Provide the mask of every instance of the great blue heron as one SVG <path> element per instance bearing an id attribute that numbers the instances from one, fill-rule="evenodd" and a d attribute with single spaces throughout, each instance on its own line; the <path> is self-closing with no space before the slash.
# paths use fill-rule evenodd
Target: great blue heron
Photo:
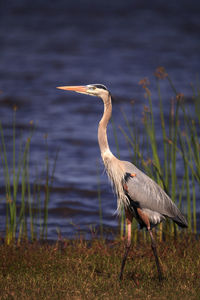
<path id="1" fill-rule="evenodd" d="M 58 88 L 63 90 L 72 91 L 93 96 L 99 97 L 103 100 L 104 106 L 104 113 L 99 123 L 98 132 L 98 140 L 102 158 L 109 178 L 115 189 L 117 197 L 117 210 L 119 215 L 124 207 L 128 230 L 127 231 L 127 240 L 119 277 L 120 281 L 122 278 L 123 272 L 127 256 L 131 246 L 131 225 L 133 217 L 137 220 L 141 228 L 145 227 L 150 235 L 151 241 L 151 245 L 155 259 L 158 272 L 159 281 L 162 281 L 162 274 L 156 248 L 156 244 L 151 229 L 163 221 L 167 217 L 171 219 L 181 227 L 187 227 L 187 221 L 179 210 L 170 198 L 158 184 L 141 171 L 134 165 L 127 161 L 121 161 L 114 156 L 110 150 L 107 138 L 107 126 L 112 114 L 112 106 L 111 95 L 108 89 L 103 84 L 92 84 L 84 86 L 63 86 Z"/>

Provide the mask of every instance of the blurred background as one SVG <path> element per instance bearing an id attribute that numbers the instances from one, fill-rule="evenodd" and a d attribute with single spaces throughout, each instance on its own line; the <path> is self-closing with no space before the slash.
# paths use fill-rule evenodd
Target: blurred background
<path id="1" fill-rule="evenodd" d="M 130 107 L 133 100 L 135 104 L 135 121 L 140 125 L 142 118 L 142 111 L 146 101 L 144 91 L 137 83 L 145 77 L 149 78 L 155 115 L 157 107 L 156 84 L 154 73 L 158 66 L 164 66 L 178 90 L 186 96 L 189 106 L 192 95 L 191 83 L 195 83 L 198 77 L 200 64 L 199 56 L 200 50 L 200 1 L 158 1 L 131 0 L 121 1 L 93 0 L 75 1 L 77 0 L 39 1 L 19 0 L 17 1 L 2 1 L 0 5 L 0 118 L 4 131 L 7 150 L 12 161 L 12 141 L 13 107 L 17 106 L 16 117 L 16 149 L 18 149 L 21 138 L 26 140 L 31 122 L 35 125 L 35 131 L 31 142 L 30 163 L 31 180 L 34 181 L 38 174 L 42 173 L 46 155 L 46 140 L 48 145 L 50 169 L 56 158 L 56 168 L 53 185 L 50 193 L 48 223 L 48 237 L 55 240 L 59 231 L 63 237 L 70 238 L 81 232 L 88 238 L 92 231 L 98 230 L 99 222 L 99 195 L 100 195 L 103 217 L 102 222 L 105 228 L 116 230 L 119 220 L 114 214 L 116 207 L 116 199 L 108 183 L 101 160 L 97 140 L 97 127 L 103 111 L 103 106 L 100 99 L 56 90 L 57 85 L 77 85 L 99 83 L 106 85 L 113 95 L 113 117 L 116 127 L 121 159 L 130 160 L 129 152 L 124 137 L 118 129 L 118 125 L 124 127 L 124 120 L 121 112 L 122 108 L 131 120 Z M 1 173 L 0 182 L 1 195 L 0 200 L 0 232 L 5 231 L 5 204 L 3 190 L 3 176 Z M 167 81 L 161 83 L 165 109 L 167 114 L 172 93 Z M 117 154 L 112 125 L 109 125 L 109 143 L 113 153 Z M 161 142 L 158 129 L 157 141 Z M 57 160 L 55 154 L 59 151 Z"/>

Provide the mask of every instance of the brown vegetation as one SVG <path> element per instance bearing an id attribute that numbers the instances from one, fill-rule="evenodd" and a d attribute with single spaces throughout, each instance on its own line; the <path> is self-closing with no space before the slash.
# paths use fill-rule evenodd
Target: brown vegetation
<path id="1" fill-rule="evenodd" d="M 36 242 L 32 244 L 24 242 L 21 246 L 1 244 L 0 249 L 0 255 L 1 259 L 0 270 L 0 299 L 191 299 L 200 299 L 200 244 L 198 240 L 193 237 L 184 236 L 184 238 L 170 239 L 165 242 L 158 242 L 158 249 L 162 267 L 165 277 L 163 282 L 159 283 L 154 259 L 149 242 L 138 244 L 132 247 L 127 262 L 122 282 L 118 281 L 120 267 L 123 250 L 123 241 L 117 241 L 107 242 L 96 240 L 89 242 L 79 240 L 73 241 L 64 241 L 51 245 L 47 243 L 43 244 Z"/>

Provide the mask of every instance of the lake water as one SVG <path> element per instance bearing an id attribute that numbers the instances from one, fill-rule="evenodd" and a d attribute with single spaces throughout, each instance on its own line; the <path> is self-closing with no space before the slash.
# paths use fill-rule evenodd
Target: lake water
<path id="1" fill-rule="evenodd" d="M 149 78 L 154 99 L 154 110 L 157 115 L 156 83 L 153 74 L 157 66 L 164 66 L 171 77 L 178 90 L 185 94 L 191 100 L 192 93 L 190 83 L 195 81 L 200 69 L 200 6 L 199 1 L 154 1 L 148 2 L 143 0 L 109 1 L 71 1 L 22 1 L 7 1 L 0 4 L 0 118 L 5 131 L 7 145 L 11 160 L 11 144 L 13 105 L 18 106 L 16 123 L 17 131 L 17 143 L 19 143 L 21 134 L 26 139 L 30 120 L 36 124 L 36 131 L 31 142 L 31 173 L 33 179 L 37 172 L 41 172 L 45 161 L 45 142 L 44 135 L 48 135 L 49 160 L 53 163 L 58 147 L 59 151 L 54 182 L 49 203 L 48 236 L 52 239 L 57 239 L 57 228 L 59 228 L 63 237 L 72 237 L 78 232 L 83 231 L 88 238 L 92 227 L 99 226 L 99 216 L 98 185 L 100 180 L 101 197 L 103 216 L 103 226 L 115 230 L 119 221 L 113 214 L 116 209 L 116 200 L 108 183 L 101 160 L 97 140 L 97 127 L 103 111 L 103 106 L 100 99 L 88 96 L 56 90 L 57 85 L 77 85 L 93 83 L 101 83 L 106 85 L 114 96 L 113 115 L 116 124 L 126 127 L 120 109 L 125 111 L 130 119 L 130 102 L 134 99 L 136 112 L 135 119 L 139 125 L 142 117 L 141 112 L 145 103 L 144 92 L 138 82 L 145 77 Z M 129 152 L 123 135 L 118 131 L 120 155 L 123 160 L 130 160 Z M 164 107 L 167 114 L 172 93 L 166 81 L 161 83 L 164 97 Z M 0 207 L 0 230 L 4 232 L 5 214 L 4 194 L 2 192 Z M 109 125 L 109 143 L 112 150 L 116 155 L 116 147 L 112 129 Z M 3 178 L 1 173 L 0 184 L 1 191 L 3 186 Z M 161 142 L 158 128 L 157 141 Z"/>

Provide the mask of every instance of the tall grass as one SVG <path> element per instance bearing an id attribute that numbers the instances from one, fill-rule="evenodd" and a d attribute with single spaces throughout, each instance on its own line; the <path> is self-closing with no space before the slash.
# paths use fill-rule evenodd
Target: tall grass
<path id="1" fill-rule="evenodd" d="M 31 121 L 30 124 L 30 128 L 27 139 L 24 141 L 20 138 L 20 143 L 16 143 L 16 108 L 14 108 L 13 117 L 12 144 L 12 160 L 8 151 L 3 127 L 0 120 L 0 153 L 1 169 L 3 174 L 5 191 L 6 213 L 6 234 L 5 239 L 7 244 L 9 244 L 17 239 L 19 244 L 22 239 L 30 237 L 31 241 L 37 238 L 47 238 L 48 208 L 50 187 L 53 183 L 57 155 L 53 167 L 52 173 L 50 173 L 49 166 L 49 162 L 47 145 L 47 141 L 45 139 L 46 145 L 46 160 L 44 169 L 45 176 L 45 180 L 37 175 L 34 180 L 30 181 L 30 146 L 34 131 L 34 127 Z"/>
<path id="2" fill-rule="evenodd" d="M 133 104 L 133 120 L 129 121 L 127 115 L 122 111 L 126 126 L 124 128 L 120 127 L 121 131 L 125 137 L 129 150 L 132 162 L 141 168 L 167 192 L 171 197 L 172 201 L 174 201 L 187 217 L 188 225 L 188 231 L 197 233 L 197 219 L 196 208 L 197 190 L 200 179 L 200 153 L 199 126 L 200 120 L 199 113 L 200 93 L 199 86 L 195 89 L 192 85 L 193 90 L 192 109 L 193 113 L 186 108 L 187 106 L 184 95 L 177 91 L 171 79 L 164 69 L 160 66 L 155 73 L 158 93 L 158 97 L 157 101 L 159 110 L 159 122 L 156 120 L 157 125 L 155 127 L 155 114 L 154 105 L 156 99 L 152 99 L 149 80 L 145 78 L 139 82 L 139 83 L 145 91 L 146 102 L 144 108 L 142 121 L 139 127 L 143 126 L 142 136 L 138 134 L 139 130 L 134 121 L 135 113 Z M 164 113 L 164 103 L 161 89 L 160 80 L 167 80 L 172 91 L 171 104 L 167 117 Z M 167 222 L 163 225 L 160 225 L 159 235 L 161 240 L 164 234 L 176 235 L 178 229 L 177 225 Z M 157 129 L 162 135 L 162 142 L 158 146 L 157 135 Z M 180 167 L 182 170 L 182 178 L 180 178 Z M 125 226 L 123 219 L 121 225 Z M 179 170 L 179 179 L 178 176 L 178 168 Z"/>

